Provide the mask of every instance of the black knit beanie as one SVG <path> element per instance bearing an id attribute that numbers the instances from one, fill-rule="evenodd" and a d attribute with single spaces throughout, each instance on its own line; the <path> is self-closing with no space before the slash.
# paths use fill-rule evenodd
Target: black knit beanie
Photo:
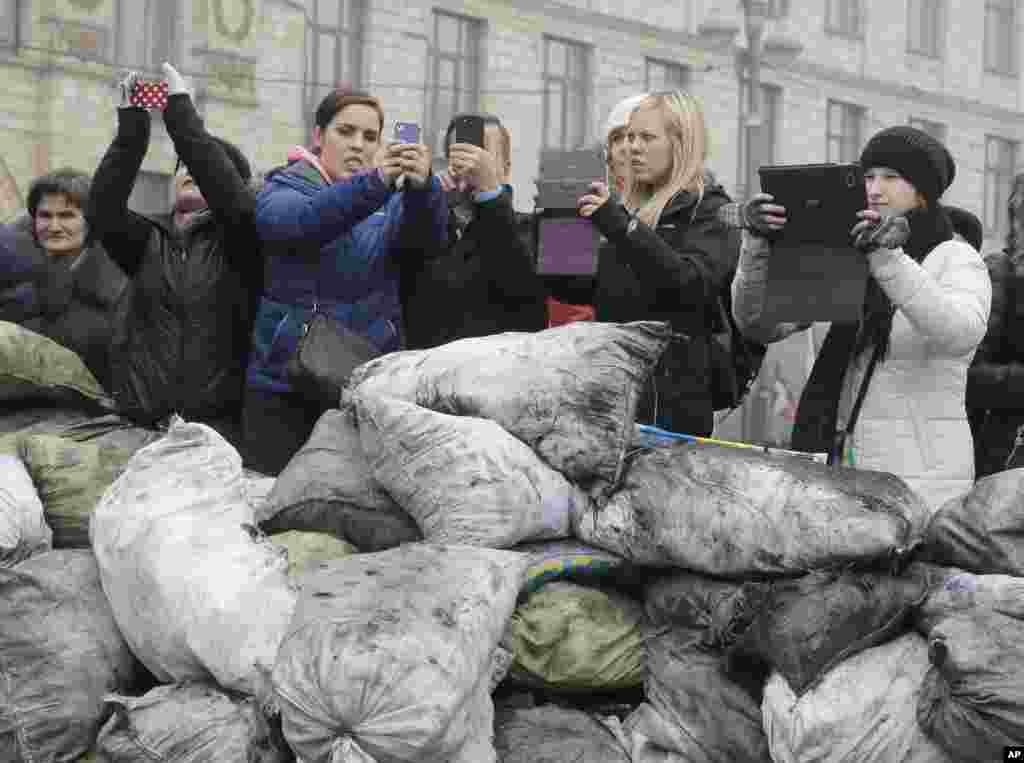
<path id="1" fill-rule="evenodd" d="M 952 183 L 955 176 L 956 167 L 952 156 L 942 143 L 920 130 L 907 126 L 898 126 L 884 129 L 869 140 L 861 155 L 860 163 L 865 172 L 874 167 L 886 167 L 894 170 L 907 180 L 930 202 L 937 202 Z"/>

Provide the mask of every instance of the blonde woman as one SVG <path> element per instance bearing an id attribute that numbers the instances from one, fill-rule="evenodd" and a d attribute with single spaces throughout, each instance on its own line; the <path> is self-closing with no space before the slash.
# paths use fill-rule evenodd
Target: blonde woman
<path id="1" fill-rule="evenodd" d="M 579 215 L 590 219 L 608 241 L 601 249 L 594 300 L 597 321 L 613 322 L 656 320 L 669 322 L 680 338 L 669 347 L 641 400 L 637 420 L 677 432 L 701 436 L 711 435 L 714 411 L 711 400 L 710 337 L 717 319 L 717 294 L 732 274 L 738 255 L 738 241 L 720 219 L 718 210 L 731 200 L 705 173 L 706 131 L 701 107 L 695 97 L 679 92 L 652 94 L 640 102 L 630 115 L 626 136 L 630 151 L 630 180 L 622 203 L 611 200 L 608 187 L 598 182 L 578 202 Z"/>

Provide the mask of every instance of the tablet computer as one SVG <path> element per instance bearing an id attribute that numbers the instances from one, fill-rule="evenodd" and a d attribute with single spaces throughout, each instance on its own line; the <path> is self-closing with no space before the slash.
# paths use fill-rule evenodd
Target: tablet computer
<path id="1" fill-rule="evenodd" d="M 601 152 L 584 149 L 571 151 L 543 151 L 540 160 L 540 175 L 536 182 L 538 193 L 535 204 L 537 208 L 552 209 L 576 209 L 579 198 L 588 193 L 592 184 L 597 181 L 606 182 L 606 164 Z"/>
<path id="2" fill-rule="evenodd" d="M 597 270 L 600 236 L 597 230 L 589 220 L 575 216 L 547 216 L 540 214 L 535 216 L 535 242 L 537 262 L 536 271 L 539 275 L 564 275 L 587 276 L 594 275 Z"/>
<path id="3" fill-rule="evenodd" d="M 784 230 L 774 236 L 775 242 L 800 244 L 815 243 L 841 247 L 850 245 L 850 231 L 859 220 L 857 213 L 868 207 L 863 171 L 858 164 L 763 165 L 759 170 L 762 191 L 773 196 L 775 203 L 785 207 L 787 221 Z"/>

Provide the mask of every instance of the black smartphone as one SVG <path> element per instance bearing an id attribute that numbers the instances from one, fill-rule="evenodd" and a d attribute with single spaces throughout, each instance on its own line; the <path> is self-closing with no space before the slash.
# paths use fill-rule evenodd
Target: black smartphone
<path id="1" fill-rule="evenodd" d="M 484 129 L 485 125 L 483 117 L 474 115 L 466 115 L 456 118 L 455 123 L 454 139 L 453 143 L 459 143 L 475 145 L 481 148 L 485 147 Z"/>

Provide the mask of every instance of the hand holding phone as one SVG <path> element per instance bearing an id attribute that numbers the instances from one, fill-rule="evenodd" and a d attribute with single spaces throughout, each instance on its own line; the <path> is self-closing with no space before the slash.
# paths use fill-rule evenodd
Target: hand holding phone
<path id="1" fill-rule="evenodd" d="M 131 105 L 144 108 L 148 110 L 157 110 L 162 111 L 167 107 L 169 88 L 167 81 L 139 80 L 135 81 L 131 91 L 130 100 Z"/>
<path id="2" fill-rule="evenodd" d="M 410 122 L 396 122 L 394 126 L 394 139 L 397 143 L 410 145 L 420 143 L 420 128 L 418 124 Z"/>
<path id="3" fill-rule="evenodd" d="M 481 148 L 485 148 L 485 123 L 483 117 L 475 115 L 465 115 L 456 118 L 453 143 L 460 143 L 473 145 Z"/>

